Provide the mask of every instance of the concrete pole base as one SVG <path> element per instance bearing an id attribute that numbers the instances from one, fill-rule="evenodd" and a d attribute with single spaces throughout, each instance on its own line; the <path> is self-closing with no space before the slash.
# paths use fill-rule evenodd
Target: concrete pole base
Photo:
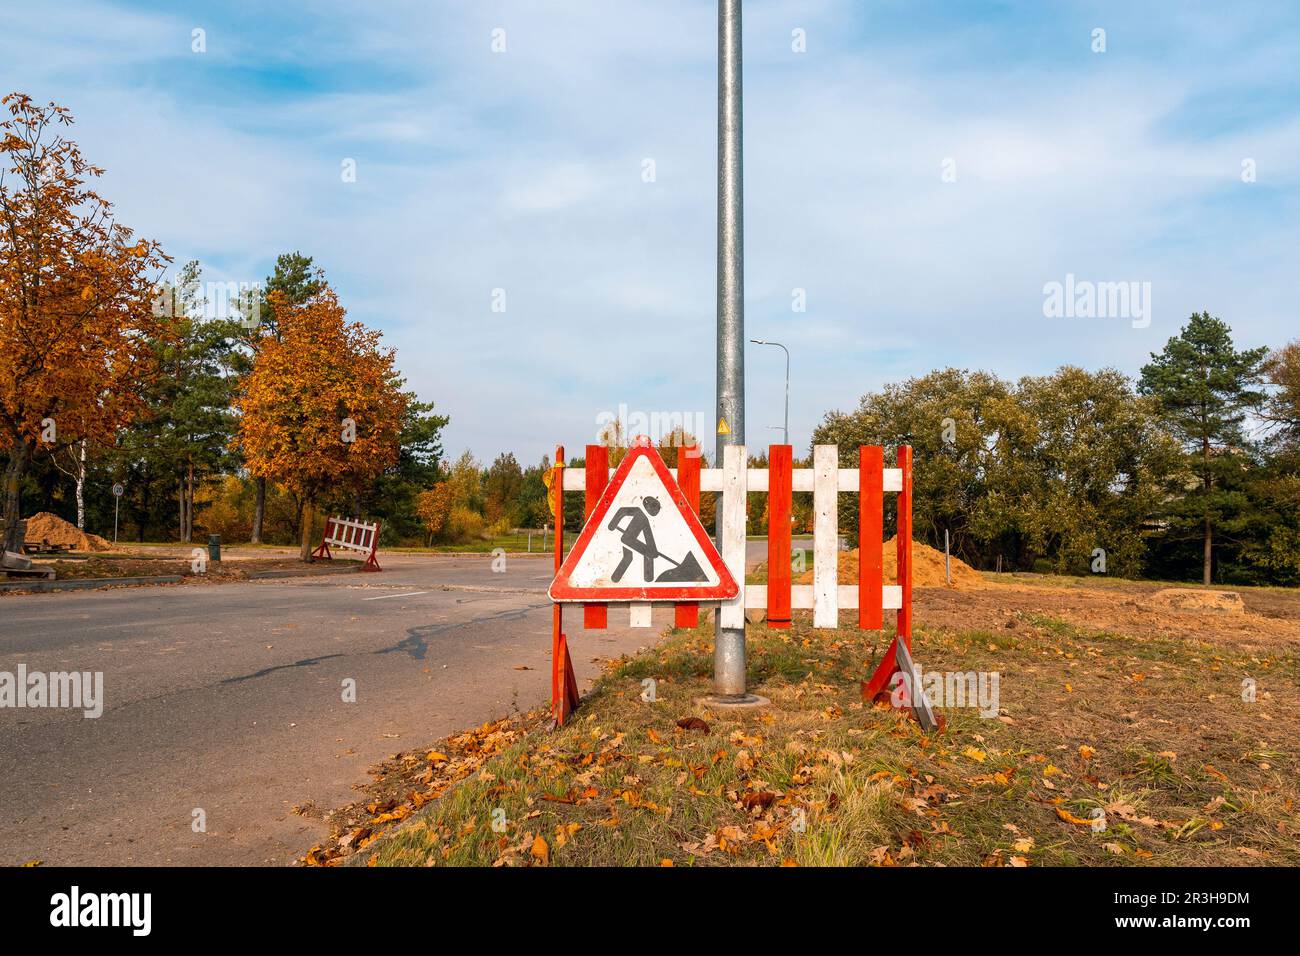
<path id="1" fill-rule="evenodd" d="M 756 694 L 747 693 L 740 695 L 719 695 L 713 694 L 695 699 L 694 703 L 699 707 L 706 708 L 722 713 L 741 713 L 758 710 L 771 706 L 771 701 L 767 698 Z"/>

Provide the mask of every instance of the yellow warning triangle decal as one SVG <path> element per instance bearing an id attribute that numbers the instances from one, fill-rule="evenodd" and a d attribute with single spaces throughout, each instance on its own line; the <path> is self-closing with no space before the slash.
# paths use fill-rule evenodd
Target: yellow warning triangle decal
<path id="1" fill-rule="evenodd" d="M 720 418 L 718 423 L 717 434 L 722 435 L 726 435 L 731 434 L 731 430 L 726 422 L 725 418 Z"/>

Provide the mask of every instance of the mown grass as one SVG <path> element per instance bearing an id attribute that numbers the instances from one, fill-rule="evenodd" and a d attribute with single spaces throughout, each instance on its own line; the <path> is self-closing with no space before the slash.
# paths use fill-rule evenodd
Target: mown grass
<path id="1" fill-rule="evenodd" d="M 1053 619 L 1024 615 L 1009 626 L 918 631 L 913 650 L 924 669 L 999 672 L 1001 707 L 996 717 L 949 707 L 944 733 L 927 733 L 900 711 L 860 701 L 858 688 L 891 635 L 812 630 L 805 621 L 786 631 L 749 627 L 749 684 L 773 700 L 763 713 L 721 716 L 695 703 L 710 688 L 712 629 L 671 632 L 660 644 L 609 669 L 564 729 L 533 731 L 351 860 L 372 865 L 906 865 L 1167 865 L 1299 863 L 1294 706 L 1282 706 L 1300 682 L 1300 666 L 1293 652 L 1262 659 L 1207 645 L 1086 631 Z M 1258 680 L 1255 702 L 1242 700 L 1243 675 Z M 684 730 L 677 721 L 700 716 L 708 727 Z M 643 700 L 647 678 L 655 682 L 656 701 Z"/>

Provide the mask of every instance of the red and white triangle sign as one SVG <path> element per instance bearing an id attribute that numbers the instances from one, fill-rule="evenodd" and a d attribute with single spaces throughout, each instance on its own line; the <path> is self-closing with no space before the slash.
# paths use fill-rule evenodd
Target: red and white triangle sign
<path id="1" fill-rule="evenodd" d="M 680 602 L 734 599 L 740 588 L 655 448 L 647 443 L 632 447 L 619 465 L 549 588 L 549 596 L 556 602 L 649 601 Z"/>

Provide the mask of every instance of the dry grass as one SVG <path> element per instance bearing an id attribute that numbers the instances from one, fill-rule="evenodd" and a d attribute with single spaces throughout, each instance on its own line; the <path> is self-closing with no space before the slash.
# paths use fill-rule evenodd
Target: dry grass
<path id="1" fill-rule="evenodd" d="M 986 719 L 973 709 L 948 709 L 945 733 L 929 734 L 888 706 L 863 704 L 857 690 L 890 635 L 814 630 L 801 621 L 789 631 L 749 628 L 750 684 L 772 699 L 772 708 L 758 715 L 719 717 L 692 704 L 709 689 L 711 629 L 671 632 L 658 647 L 612 666 L 565 729 L 548 732 L 537 715 L 516 721 L 496 751 L 460 765 L 459 778 L 421 808 L 402 812 L 389 830 L 370 828 L 351 862 L 375 865 L 747 865 L 1293 865 L 1300 864 L 1295 691 L 1300 674 L 1295 644 L 1243 633 L 1241 640 L 1156 633 L 1131 636 L 1069 622 L 1020 602 L 1010 612 L 993 600 L 968 602 L 961 626 L 937 623 L 917 630 L 913 651 L 924 669 L 999 672 L 1001 714 Z M 396 758 L 378 783 L 400 799 L 416 775 L 429 776 L 422 752 Z M 944 621 L 949 595 L 920 592 L 917 619 Z M 321 849 L 314 862 L 340 862 L 348 856 L 336 846 Z M 658 701 L 641 700 L 644 679 L 656 680 Z M 1243 701 L 1242 679 L 1257 680 L 1256 701 Z M 701 716 L 708 729 L 682 729 L 678 720 Z M 370 803 L 393 813 L 391 798 Z"/>

